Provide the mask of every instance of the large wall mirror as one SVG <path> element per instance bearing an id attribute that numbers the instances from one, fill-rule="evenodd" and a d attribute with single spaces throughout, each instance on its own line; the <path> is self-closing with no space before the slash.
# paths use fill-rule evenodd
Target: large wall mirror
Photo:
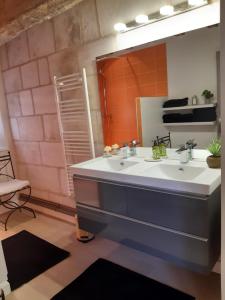
<path id="1" fill-rule="evenodd" d="M 205 148 L 213 137 L 219 136 L 219 96 L 218 92 L 219 60 L 219 26 L 213 26 L 189 32 L 139 47 L 97 58 L 98 79 L 103 125 L 104 141 L 105 145 L 111 145 L 117 143 L 121 145 L 134 139 L 139 140 L 142 146 L 151 146 L 156 136 L 164 136 L 171 132 L 172 147 L 177 147 L 189 139 L 195 139 L 199 148 Z M 214 96 L 208 99 L 201 94 L 206 90 L 210 91 Z M 172 98 L 182 102 L 174 102 L 173 107 L 164 103 Z"/>

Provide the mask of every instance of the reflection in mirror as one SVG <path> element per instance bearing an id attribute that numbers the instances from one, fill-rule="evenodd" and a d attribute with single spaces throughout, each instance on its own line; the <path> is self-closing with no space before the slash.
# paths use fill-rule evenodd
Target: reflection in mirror
<path id="1" fill-rule="evenodd" d="M 116 143 L 121 145 L 135 139 L 139 140 L 142 146 L 152 146 L 152 142 L 156 137 L 166 136 L 170 131 L 172 147 L 177 147 L 190 139 L 195 139 L 199 148 L 204 148 L 208 145 L 212 138 L 218 135 L 219 104 L 217 83 L 219 59 L 219 28 L 215 27 L 205 28 L 156 42 L 137 48 L 128 50 L 103 57 L 97 59 L 98 80 L 103 124 L 104 142 L 106 146 Z M 177 101 L 167 101 L 173 99 Z"/>

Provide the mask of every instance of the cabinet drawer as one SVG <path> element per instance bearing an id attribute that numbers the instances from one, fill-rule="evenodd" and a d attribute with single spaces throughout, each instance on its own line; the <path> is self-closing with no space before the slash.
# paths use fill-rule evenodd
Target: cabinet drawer
<path id="1" fill-rule="evenodd" d="M 127 215 L 127 189 L 128 188 L 119 186 L 106 183 L 99 183 L 100 192 L 101 204 L 102 209 L 106 211 L 112 212 L 124 215 Z"/>
<path id="2" fill-rule="evenodd" d="M 136 249 L 162 258 L 167 260 L 172 261 L 184 266 L 188 266 L 192 269 L 201 270 L 206 270 L 209 266 L 210 259 L 209 258 L 209 244 L 207 239 L 194 237 L 150 226 L 129 220 L 129 218 L 120 217 L 112 214 L 106 214 L 100 211 L 90 210 L 86 208 L 78 206 L 79 226 L 85 230 L 109 238 Z"/>
<path id="3" fill-rule="evenodd" d="M 77 203 L 81 203 L 87 205 L 97 207 L 101 207 L 100 203 L 99 188 L 99 184 L 97 181 L 82 179 L 76 177 L 75 176 L 74 181 L 75 199 Z"/>
<path id="4" fill-rule="evenodd" d="M 126 194 L 127 190 L 126 187 L 122 187 L 106 183 L 100 182 L 90 179 L 76 177 L 74 178 L 75 196 L 76 202 L 90 206 L 97 207 L 107 211 L 127 215 Z"/>
<path id="5" fill-rule="evenodd" d="M 152 223 L 199 236 L 208 237 L 208 201 L 200 198 L 194 198 L 194 197 L 176 194 L 164 193 L 156 191 L 132 188 L 127 189 L 127 215 L 133 218 Z"/>

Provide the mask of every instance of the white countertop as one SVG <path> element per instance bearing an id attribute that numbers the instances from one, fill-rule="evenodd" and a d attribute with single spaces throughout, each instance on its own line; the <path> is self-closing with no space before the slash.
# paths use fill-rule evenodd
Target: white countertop
<path id="1" fill-rule="evenodd" d="M 137 156 L 131 157 L 127 159 L 122 159 L 118 156 L 107 158 L 100 157 L 71 166 L 73 174 L 106 180 L 110 180 L 120 183 L 139 185 L 144 187 L 187 193 L 206 195 L 210 195 L 221 183 L 221 169 L 209 169 L 206 162 L 206 158 L 210 153 L 206 150 L 193 149 L 193 160 L 185 164 L 181 164 L 179 160 L 179 154 L 176 153 L 175 149 L 167 149 L 168 158 L 155 162 L 148 162 L 144 160 L 152 156 L 151 148 L 147 148 L 137 147 Z M 117 170 L 118 164 L 121 162 L 129 165 L 126 169 Z M 116 168 L 110 168 L 109 163 L 116 163 Z"/>

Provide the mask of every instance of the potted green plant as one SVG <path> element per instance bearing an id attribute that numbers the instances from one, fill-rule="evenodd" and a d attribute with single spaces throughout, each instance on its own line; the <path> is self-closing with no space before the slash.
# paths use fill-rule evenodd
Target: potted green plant
<path id="1" fill-rule="evenodd" d="M 208 105 L 211 101 L 211 100 L 214 96 L 214 95 L 211 91 L 207 90 L 205 90 L 202 92 L 202 95 L 205 99 L 205 101 Z"/>
<path id="2" fill-rule="evenodd" d="M 213 139 L 211 143 L 207 148 L 211 155 L 207 157 L 207 163 L 210 168 L 220 168 L 221 166 L 221 140 L 217 139 Z"/>

